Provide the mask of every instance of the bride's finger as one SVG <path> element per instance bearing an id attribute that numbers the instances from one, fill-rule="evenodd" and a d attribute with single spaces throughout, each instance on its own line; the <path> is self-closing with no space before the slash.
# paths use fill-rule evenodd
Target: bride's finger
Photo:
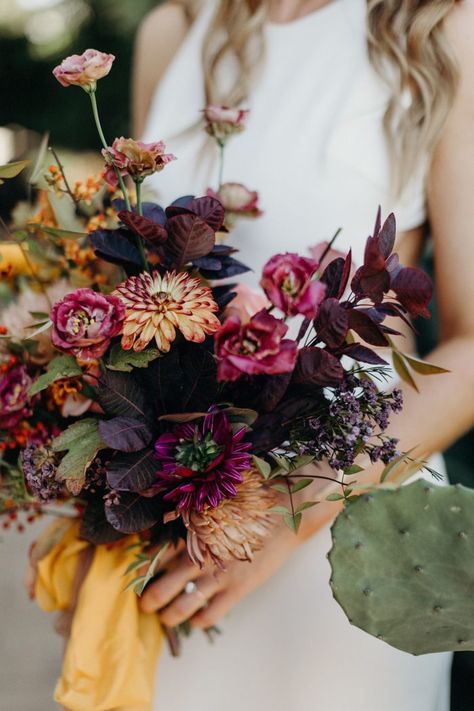
<path id="1" fill-rule="evenodd" d="M 194 580 L 202 575 L 202 571 L 195 565 L 190 560 L 187 553 L 182 553 L 176 560 L 170 570 L 166 570 L 160 578 L 148 586 L 140 600 L 141 609 L 145 612 L 153 612 L 161 609 L 170 603 L 184 588 L 187 582 Z"/>
<path id="2" fill-rule="evenodd" d="M 198 579 L 196 585 L 187 592 L 185 591 L 172 601 L 167 607 L 160 611 L 160 619 L 163 624 L 169 627 L 173 627 L 182 623 L 189 619 L 196 613 L 207 606 L 209 601 L 221 588 L 223 584 L 219 578 L 214 575 L 204 575 Z"/>

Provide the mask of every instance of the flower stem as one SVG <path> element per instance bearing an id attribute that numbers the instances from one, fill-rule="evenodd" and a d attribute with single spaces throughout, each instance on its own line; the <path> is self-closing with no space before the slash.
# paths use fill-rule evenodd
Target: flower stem
<path id="1" fill-rule="evenodd" d="M 94 119 L 101 142 L 105 150 L 108 152 L 109 148 L 103 131 L 100 119 L 95 91 L 90 91 L 89 94 L 91 102 Z M 112 162 L 112 165 L 122 192 L 126 208 L 127 211 L 131 212 L 131 206 L 127 190 L 123 178 L 118 169 Z"/>
<path id="2" fill-rule="evenodd" d="M 218 191 L 221 189 L 223 182 L 224 160 L 225 154 L 225 143 L 220 141 L 219 142 L 219 164 L 218 187 Z"/>
<path id="3" fill-rule="evenodd" d="M 142 216 L 143 214 L 143 210 L 141 192 L 142 182 L 141 180 L 137 180 L 135 181 L 136 191 L 136 205 L 138 214 Z"/>

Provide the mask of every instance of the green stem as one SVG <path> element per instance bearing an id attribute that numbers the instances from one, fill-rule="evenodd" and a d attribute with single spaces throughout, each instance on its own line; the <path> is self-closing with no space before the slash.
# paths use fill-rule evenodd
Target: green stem
<path id="1" fill-rule="evenodd" d="M 94 119 L 101 142 L 105 150 L 109 153 L 109 148 L 103 131 L 100 119 L 95 91 L 90 91 L 89 94 L 91 102 Z M 127 211 L 131 212 L 131 207 L 128 193 L 122 176 L 116 166 L 112 163 L 114 171 L 118 180 L 119 185 L 122 192 L 126 208 Z"/>
<path id="2" fill-rule="evenodd" d="M 137 210 L 138 214 L 142 216 L 143 214 L 143 210 L 141 194 L 142 181 L 141 180 L 137 180 L 135 181 L 136 191 L 136 202 Z"/>
<path id="3" fill-rule="evenodd" d="M 225 152 L 225 145 L 223 142 L 219 142 L 219 166 L 218 187 L 218 191 L 221 189 L 223 182 L 224 160 Z"/>

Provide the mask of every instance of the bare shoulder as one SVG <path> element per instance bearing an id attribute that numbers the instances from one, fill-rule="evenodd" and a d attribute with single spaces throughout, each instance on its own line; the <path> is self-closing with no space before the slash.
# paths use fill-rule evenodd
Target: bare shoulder
<path id="1" fill-rule="evenodd" d="M 136 134 L 141 135 L 154 92 L 168 66 L 186 37 L 189 29 L 189 21 L 183 5 L 178 2 L 168 1 L 153 10 L 143 20 L 136 36 L 134 57 L 132 93 L 133 97 L 133 106 L 134 128 Z"/>

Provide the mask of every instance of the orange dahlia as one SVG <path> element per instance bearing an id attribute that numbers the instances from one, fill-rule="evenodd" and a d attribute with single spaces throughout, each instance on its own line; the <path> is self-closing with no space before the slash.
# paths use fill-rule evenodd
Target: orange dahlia
<path id="1" fill-rule="evenodd" d="M 170 346 L 176 337 L 176 330 L 180 331 L 186 340 L 201 343 L 206 336 L 215 332 L 220 328 L 220 323 L 215 314 L 219 308 L 214 300 L 210 288 L 203 285 L 199 279 L 189 277 L 188 273 L 165 272 L 164 276 L 154 270 L 152 274 L 146 273 L 130 277 L 117 287 L 115 294 L 121 299 L 127 309 L 123 324 L 122 349 L 141 351 L 154 339 L 159 350 L 165 353 L 170 350 Z"/>
<path id="2" fill-rule="evenodd" d="M 216 508 L 207 506 L 201 512 L 194 509 L 182 511 L 181 515 L 187 530 L 187 547 L 190 558 L 197 565 L 202 567 L 208 558 L 223 569 L 225 561 L 233 558 L 242 561 L 251 561 L 255 553 L 263 547 L 265 537 L 270 533 L 273 524 L 269 510 L 275 503 L 275 493 L 266 485 L 258 471 L 251 469 L 243 474 L 243 481 L 237 485 L 237 493 L 234 497 L 222 500 Z"/>

